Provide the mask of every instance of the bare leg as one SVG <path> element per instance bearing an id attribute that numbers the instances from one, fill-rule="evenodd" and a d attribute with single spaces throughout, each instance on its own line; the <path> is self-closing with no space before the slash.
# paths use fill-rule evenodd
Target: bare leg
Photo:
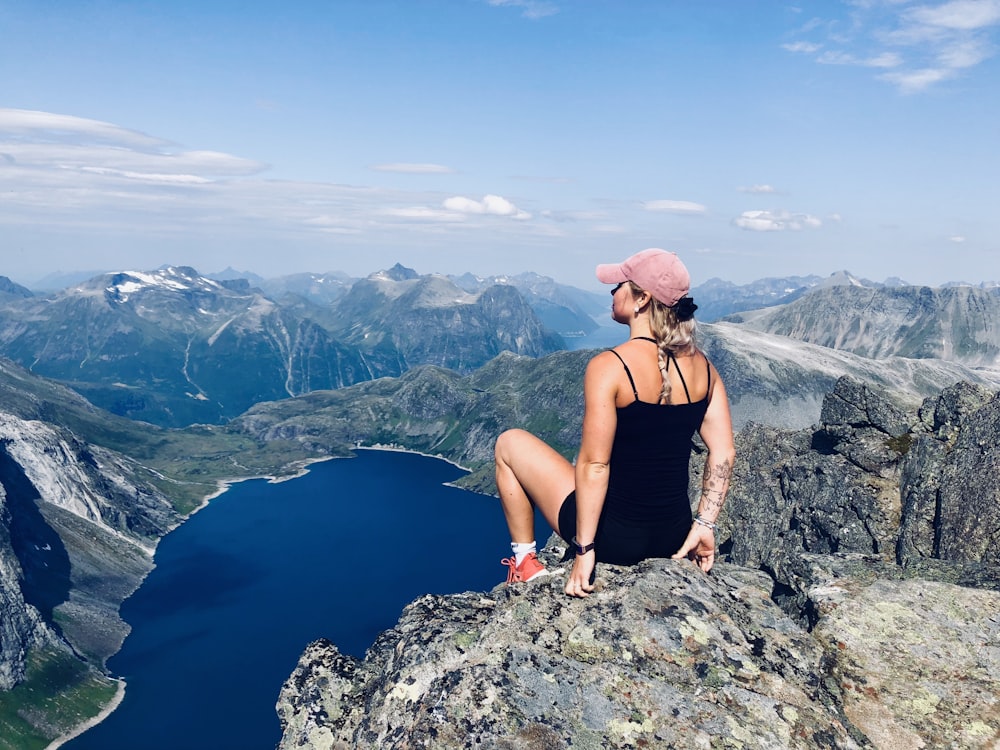
<path id="1" fill-rule="evenodd" d="M 559 508 L 575 486 L 574 468 L 571 463 L 540 439 L 524 430 L 508 430 L 500 435 L 495 445 L 496 483 L 512 541 L 526 543 L 535 541 L 533 506 L 537 506 L 553 529 L 557 531 Z"/>

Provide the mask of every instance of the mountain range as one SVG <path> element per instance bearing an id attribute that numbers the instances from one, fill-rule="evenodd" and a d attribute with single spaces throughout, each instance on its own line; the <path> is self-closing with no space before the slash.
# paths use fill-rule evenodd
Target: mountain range
<path id="1" fill-rule="evenodd" d="M 257 403 L 399 374 L 418 364 L 435 364 L 468 373 L 503 350 L 537 356 L 563 348 L 559 336 L 547 330 L 514 287 L 493 285 L 474 295 L 463 291 L 442 276 L 417 277 L 413 272 L 400 266 L 353 283 L 347 291 L 325 306 L 288 293 L 277 302 L 243 279 L 215 281 L 185 267 L 168 267 L 155 271 L 106 274 L 48 296 L 0 296 L 0 353 L 39 374 L 65 382 L 98 406 L 120 415 L 165 426 L 224 422 Z"/>

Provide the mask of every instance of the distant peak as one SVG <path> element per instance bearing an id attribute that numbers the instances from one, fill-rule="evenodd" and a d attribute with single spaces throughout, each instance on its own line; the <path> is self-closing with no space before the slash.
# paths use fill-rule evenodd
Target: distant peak
<path id="1" fill-rule="evenodd" d="M 832 274 L 820 283 L 816 285 L 816 288 L 827 288 L 841 286 L 870 287 L 871 285 L 859 279 L 845 269 Z"/>
<path id="2" fill-rule="evenodd" d="M 153 272 L 125 271 L 107 274 L 105 292 L 113 300 L 120 303 L 127 302 L 132 295 L 149 290 L 160 290 L 177 292 L 197 288 L 220 289 L 221 285 L 216 281 L 200 276 L 195 269 L 183 266 L 175 267 L 163 266 Z"/>
<path id="3" fill-rule="evenodd" d="M 400 263 L 396 263 L 392 268 L 374 274 L 374 277 L 388 279 L 394 281 L 405 281 L 419 278 L 419 274 L 413 269 L 404 266 Z"/>

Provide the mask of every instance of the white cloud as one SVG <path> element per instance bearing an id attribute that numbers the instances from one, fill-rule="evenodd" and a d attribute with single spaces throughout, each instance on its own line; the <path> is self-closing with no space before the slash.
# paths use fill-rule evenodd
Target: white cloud
<path id="1" fill-rule="evenodd" d="M 707 213 L 707 207 L 698 203 L 687 201 L 663 199 L 665 200 L 659 200 L 647 201 L 642 204 L 646 211 L 693 215 L 702 215 Z"/>
<path id="2" fill-rule="evenodd" d="M 937 58 L 945 68 L 955 70 L 973 67 L 983 62 L 991 56 L 992 52 L 981 40 L 967 40 L 957 42 L 941 50 Z"/>
<path id="3" fill-rule="evenodd" d="M 504 216 L 521 220 L 530 218 L 530 214 L 517 208 L 513 203 L 500 196 L 489 194 L 479 201 L 461 196 L 457 196 L 446 199 L 443 203 L 444 208 L 450 211 L 467 214 L 489 215 Z"/>
<path id="4" fill-rule="evenodd" d="M 741 186 L 736 189 L 740 192 L 755 194 L 772 194 L 777 192 L 775 188 L 766 184 L 757 184 L 750 186 Z"/>
<path id="5" fill-rule="evenodd" d="M 819 228 L 822 224 L 821 220 L 808 214 L 796 214 L 786 211 L 751 210 L 744 212 L 732 221 L 736 226 L 751 231 L 799 231 L 805 229 Z"/>
<path id="6" fill-rule="evenodd" d="M 949 237 L 949 241 L 956 244 L 960 244 L 966 242 L 966 237 L 959 235 Z"/>
<path id="7" fill-rule="evenodd" d="M 864 67 L 892 71 L 877 75 L 877 79 L 893 84 L 903 93 L 912 94 L 957 77 L 961 72 L 972 70 L 996 53 L 995 33 L 1000 23 L 1000 0 L 951 0 L 945 3 L 912 5 L 906 2 L 874 2 L 855 0 L 851 4 L 850 20 L 834 20 L 827 24 L 814 26 L 809 30 L 818 34 L 827 28 L 827 37 L 821 42 L 803 39 L 781 45 L 789 52 L 813 55 L 816 62 L 822 64 Z"/>
<path id="8" fill-rule="evenodd" d="M 389 163 L 374 165 L 369 168 L 375 171 L 412 174 L 453 174 L 457 171 L 446 166 L 428 163 Z"/>
<path id="9" fill-rule="evenodd" d="M 952 0 L 936 7 L 922 6 L 906 11 L 906 17 L 917 24 L 955 30 L 975 30 L 1000 23 L 1000 2 L 996 0 Z"/>
<path id="10" fill-rule="evenodd" d="M 889 73 L 878 76 L 882 80 L 886 80 L 896 85 L 902 93 L 918 93 L 931 85 L 953 77 L 954 73 L 945 69 L 937 68 L 928 68 L 920 70 L 914 70 L 906 72 Z"/>

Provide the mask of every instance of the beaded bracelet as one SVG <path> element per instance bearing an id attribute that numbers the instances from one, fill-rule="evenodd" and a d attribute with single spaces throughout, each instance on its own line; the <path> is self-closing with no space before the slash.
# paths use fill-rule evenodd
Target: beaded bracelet
<path id="1" fill-rule="evenodd" d="M 694 522 L 698 524 L 706 527 L 714 531 L 717 527 L 717 524 L 704 519 L 699 515 L 695 517 Z"/>

